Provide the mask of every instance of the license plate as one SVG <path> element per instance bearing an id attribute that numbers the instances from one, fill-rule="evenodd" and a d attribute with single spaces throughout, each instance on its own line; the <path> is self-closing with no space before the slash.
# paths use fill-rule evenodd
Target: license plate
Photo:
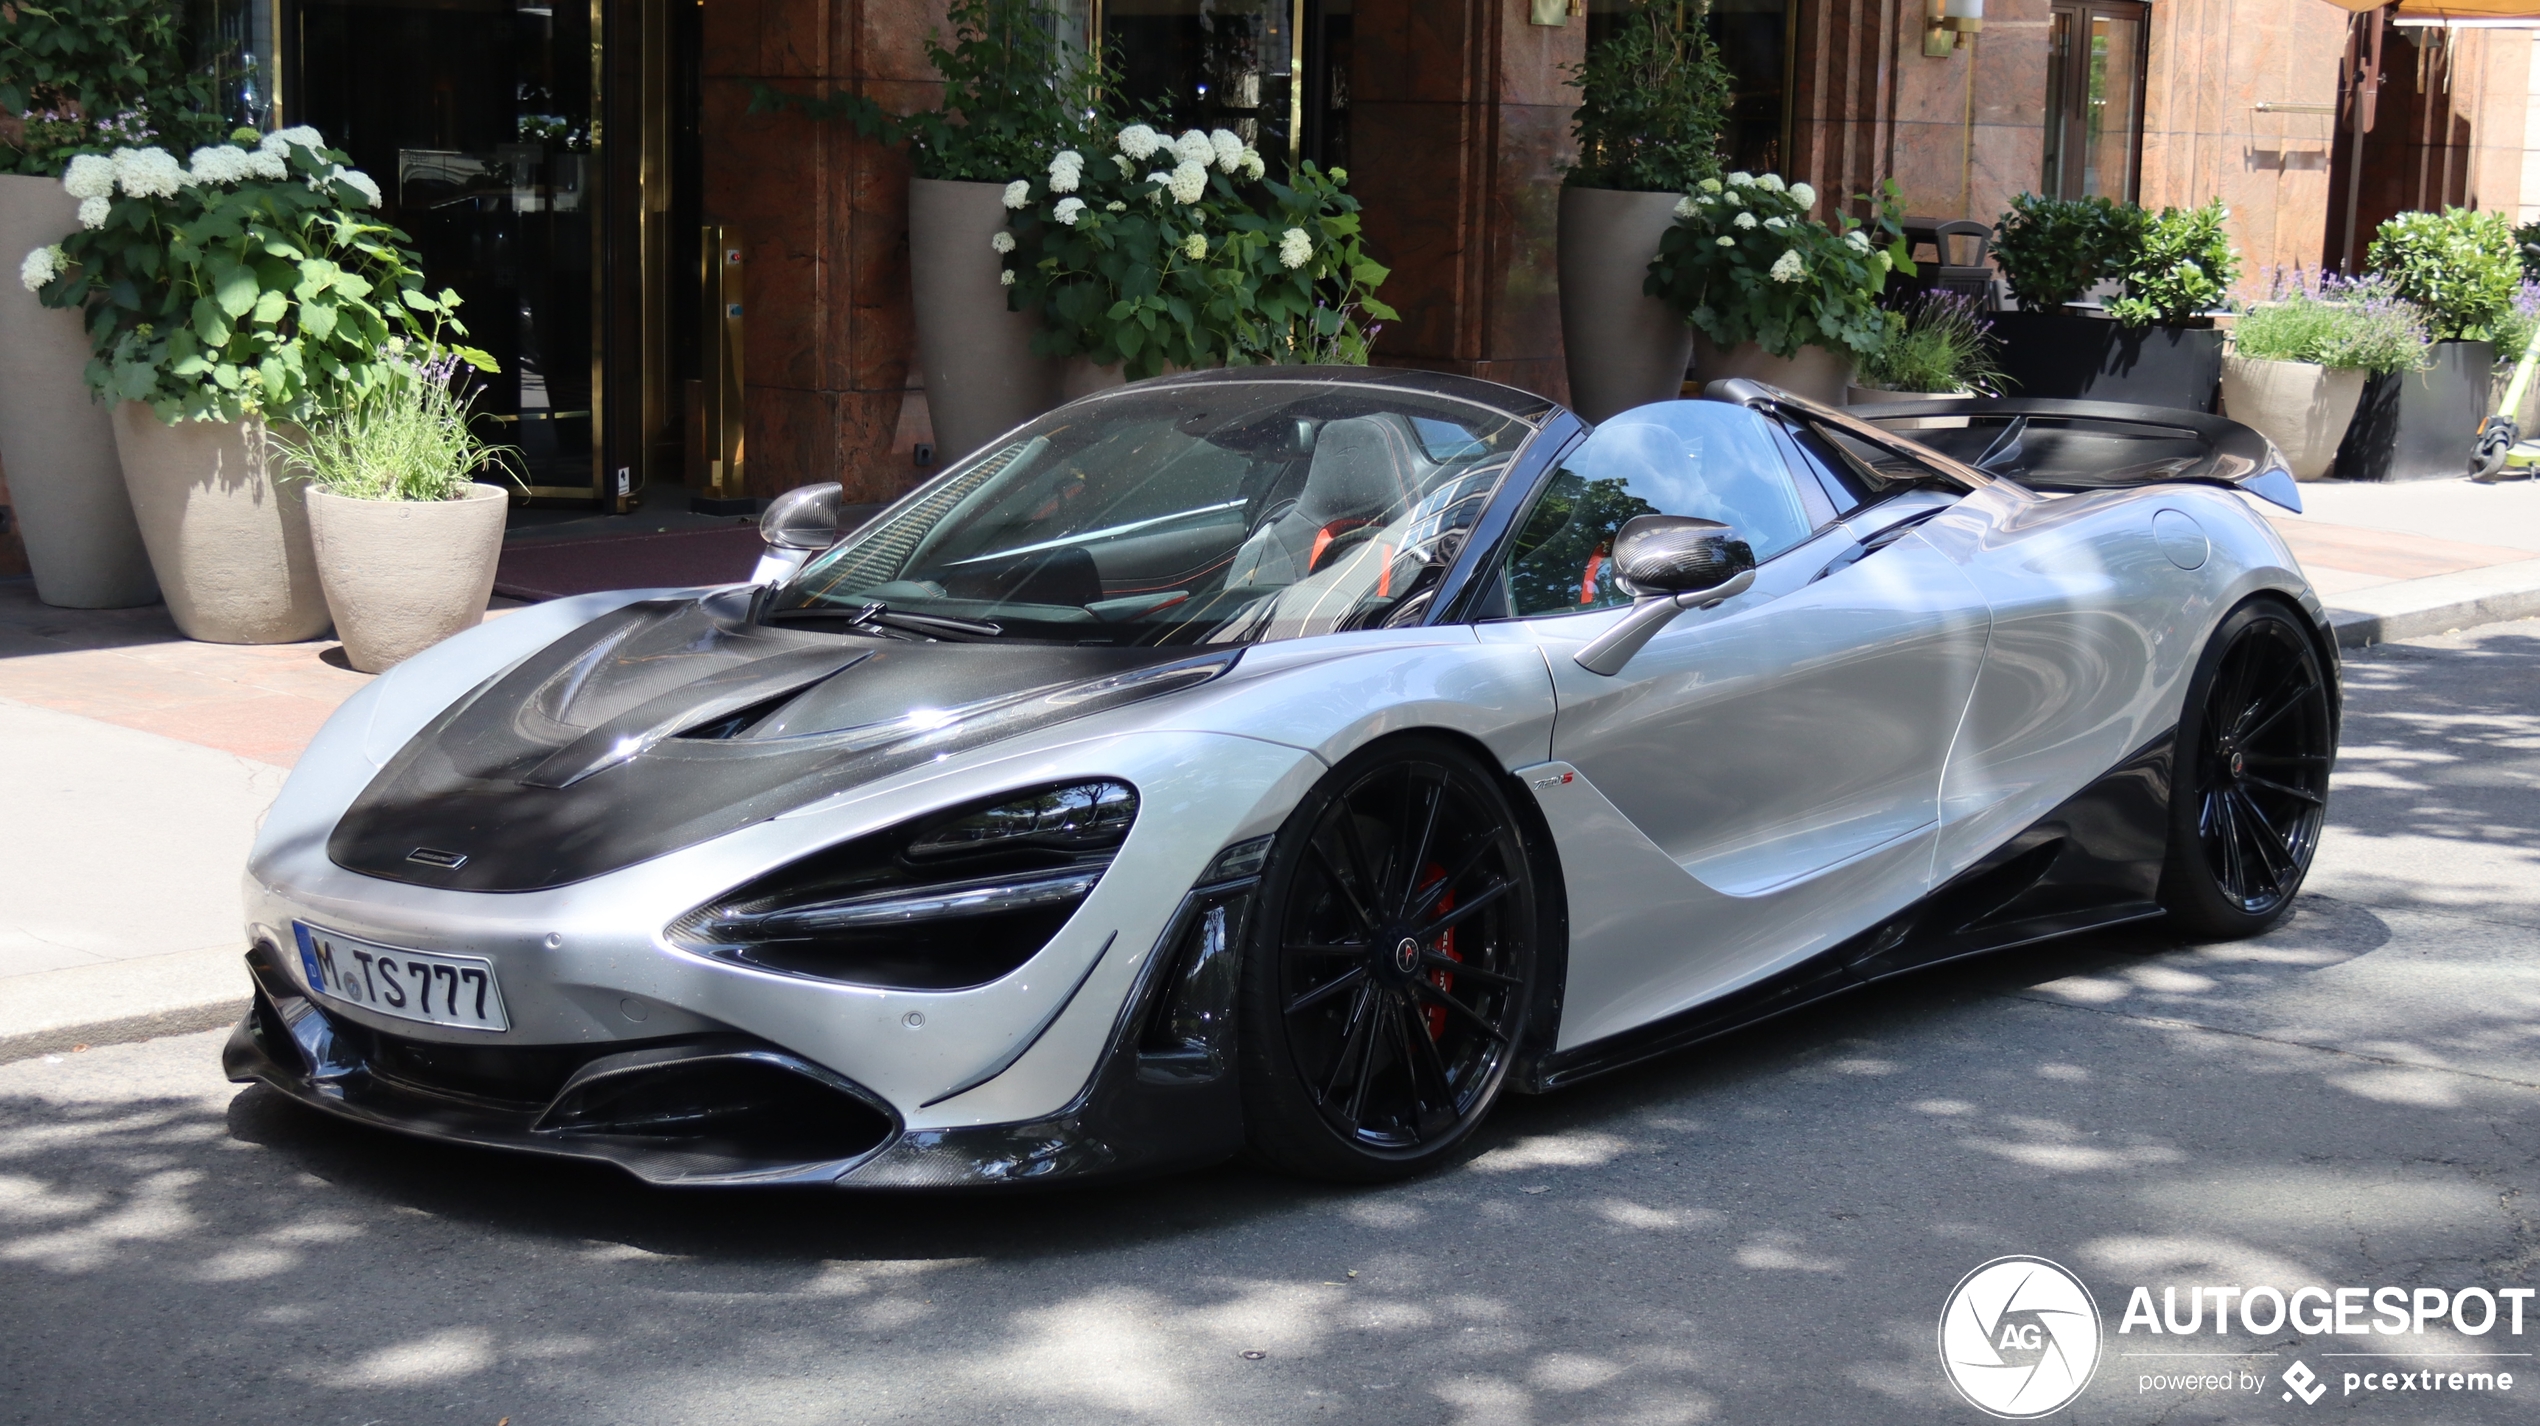
<path id="1" fill-rule="evenodd" d="M 433 1025 L 497 1032 L 508 1030 L 508 1021 L 493 968 L 485 958 L 398 948 L 295 922 L 294 930 L 306 979 L 314 991 L 386 1016 Z"/>

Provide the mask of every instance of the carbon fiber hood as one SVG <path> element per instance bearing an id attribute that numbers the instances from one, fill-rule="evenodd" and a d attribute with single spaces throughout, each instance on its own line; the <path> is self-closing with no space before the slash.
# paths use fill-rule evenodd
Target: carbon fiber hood
<path id="1" fill-rule="evenodd" d="M 408 742 L 349 807 L 327 842 L 331 860 L 357 873 L 425 886 L 487 892 L 538 890 L 592 877 L 714 837 L 920 763 L 1203 682 L 1231 668 L 1238 651 L 920 642 L 753 624 L 745 590 L 693 599 L 635 603 L 577 629 L 459 699 Z"/>

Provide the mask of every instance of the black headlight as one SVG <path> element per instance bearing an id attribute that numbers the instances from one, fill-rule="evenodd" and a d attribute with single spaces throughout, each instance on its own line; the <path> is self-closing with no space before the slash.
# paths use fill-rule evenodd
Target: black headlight
<path id="1" fill-rule="evenodd" d="M 1044 946 L 1097 884 L 1136 818 L 1137 793 L 1122 782 L 1088 781 L 1015 793 L 841 844 L 763 876 L 683 916 L 667 929 L 668 939 L 687 950 L 768 970 L 838 982 L 901 989 L 954 989 L 986 984 L 1012 971 Z"/>

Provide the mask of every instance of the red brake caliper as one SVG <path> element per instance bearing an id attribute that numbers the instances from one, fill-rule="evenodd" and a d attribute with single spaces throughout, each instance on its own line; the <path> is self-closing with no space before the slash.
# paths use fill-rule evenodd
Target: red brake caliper
<path id="1" fill-rule="evenodd" d="M 1447 1011 L 1441 1006 L 1429 1006 L 1423 1013 L 1432 1040 L 1442 1039 L 1446 1024 Z M 1456 929 L 1450 928 L 1440 935 L 1435 945 L 1428 948 L 1451 960 L 1461 961 L 1461 956 L 1455 947 Z M 1453 972 L 1441 968 L 1429 971 L 1428 980 L 1442 991 L 1451 992 L 1454 982 Z M 1443 865 L 1433 862 L 1425 868 L 1420 890 L 1424 891 L 1445 877 Z M 1449 890 L 1441 894 L 1433 910 L 1440 914 L 1453 910 L 1455 895 Z"/>

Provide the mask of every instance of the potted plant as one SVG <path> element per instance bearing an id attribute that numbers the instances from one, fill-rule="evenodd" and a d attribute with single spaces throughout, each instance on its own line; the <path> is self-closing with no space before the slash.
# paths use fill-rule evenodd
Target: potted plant
<path id="1" fill-rule="evenodd" d="M 2492 370 L 2498 359 L 2495 330 L 2510 314 L 2522 275 L 2513 230 L 2502 214 L 2448 208 L 2444 213 L 2403 212 L 2382 224 L 2368 250 L 2369 263 L 2398 296 L 2425 311 L 2432 341 L 2425 367 L 2377 375 L 2368 382 L 2336 463 L 2342 478 L 2365 480 L 2456 478 L 2464 473 L 2478 428 L 2487 413 Z"/>
<path id="2" fill-rule="evenodd" d="M 64 183 L 83 198 L 80 230 L 26 259 L 48 274 L 39 291 L 46 305 L 85 311 L 93 352 L 84 369 L 88 387 L 110 402 L 122 472 L 156 576 L 177 626 L 191 638 L 236 644 L 313 639 L 329 625 L 298 484 L 275 480 L 265 428 L 293 425 L 372 394 L 390 378 L 392 337 L 424 337 L 423 319 L 446 314 L 455 296 L 427 296 L 400 233 L 364 216 L 380 200 L 376 185 L 310 129 L 299 128 L 197 148 L 186 165 L 155 146 L 73 159 Z"/>
<path id="3" fill-rule="evenodd" d="M 308 518 L 320 586 L 348 662 L 359 671 L 377 673 L 481 621 L 491 592 L 510 507 L 505 489 L 476 479 L 480 473 L 507 474 L 512 450 L 484 442 L 474 430 L 473 393 L 459 387 L 463 366 L 491 372 L 495 363 L 486 352 L 442 345 L 438 331 L 430 342 L 412 345 L 392 337 L 378 384 L 309 420 L 304 437 L 273 436 L 294 475 L 305 482 Z"/>
<path id="4" fill-rule="evenodd" d="M 1205 365 L 1298 362 L 1364 363 L 1376 329 L 1366 322 L 1396 315 L 1373 294 L 1390 271 L 1365 255 L 1360 241 L 1359 204 L 1346 193 L 1347 173 L 1304 162 L 1284 184 L 1267 178 L 1261 155 L 1226 129 L 1169 136 L 1146 124 L 1130 124 L 1088 156 L 1069 148 L 1050 157 L 1038 179 L 1019 181 L 1014 227 L 995 239 L 1017 304 L 1037 320 L 1034 350 L 1069 363 L 1069 393 Z"/>
<path id="5" fill-rule="evenodd" d="M 2496 349 L 2496 362 L 2491 379 L 2491 390 L 2503 394 L 2535 331 L 2540 331 L 2540 280 L 2533 277 L 2526 261 L 2525 273 L 2512 304 L 2496 323 L 2493 338 Z M 2540 435 L 2540 377 L 2527 384 L 2520 404 L 2512 414 L 2519 432 Z M 2517 229 L 2517 242 L 2522 242 L 2521 229 Z"/>
<path id="6" fill-rule="evenodd" d="M 210 94 L 184 65 L 178 9 L 149 0 L 49 0 L 0 8 L 0 253 L 44 251 L 75 226 L 81 201 L 58 182 L 70 158 L 148 141 L 163 127 L 184 143 L 200 137 Z M 20 267 L 19 284 L 0 284 L 0 452 L 38 597 L 50 605 L 84 608 L 127 607 L 155 602 L 158 593 L 119 469 L 107 407 L 91 400 L 80 379 L 89 348 L 76 313 L 46 309 L 34 293 L 50 276 L 48 259 Z"/>
<path id="7" fill-rule="evenodd" d="M 2117 344 L 2118 331 L 2102 308 L 2080 306 L 2095 288 L 2124 269 L 2141 245 L 2145 218 L 2141 209 L 2100 197 L 2065 200 L 2027 193 L 2015 196 L 1996 224 L 1993 258 L 2019 308 L 1993 317 L 1996 333 L 2003 343 L 2007 362 L 2019 370 L 2025 395 L 2077 399 L 2089 394 Z"/>
<path id="8" fill-rule="evenodd" d="M 937 447 L 946 458 L 963 455 L 1060 401 L 1060 364 L 1034 352 L 1032 315 L 1011 305 L 999 279 L 1003 264 L 991 241 L 1008 223 L 1015 183 L 1039 171 L 1048 154 L 1076 143 L 1099 105 L 1084 58 L 1058 38 L 1057 14 L 1042 0 L 954 0 L 948 13 L 954 41 L 949 48 L 930 30 L 924 48 L 945 86 L 938 106 L 904 116 L 889 114 L 870 98 L 850 93 L 816 101 L 758 86 L 751 106 L 755 113 L 787 107 L 852 123 L 864 136 L 906 148 L 910 160 L 909 211 L 910 284 L 921 376 Z"/>
<path id="9" fill-rule="evenodd" d="M 1809 216 L 1817 197 L 1810 185 L 1740 172 L 1696 184 L 1650 267 L 1646 290 L 1665 299 L 1696 332 L 1696 369 L 1705 381 L 1741 376 L 1759 379 L 1831 405 L 1842 405 L 1854 362 L 1878 348 L 1888 337 L 1885 315 L 1875 302 L 1892 270 L 1911 274 L 1892 180 L 1886 185 L 1869 226 L 1837 211 L 1831 224 Z"/>
<path id="10" fill-rule="evenodd" d="M 1612 32 L 1569 71 L 1582 99 L 1571 120 L 1579 157 L 1565 171 L 1558 212 L 1558 275 L 1570 405 L 1589 421 L 1599 421 L 1628 408 L 1677 395 L 1692 356 L 1692 330 L 1645 286 L 1648 269 L 1681 204 L 1701 180 L 1719 177 L 1718 137 L 1733 97 L 1733 84 L 1708 33 L 1708 0 L 1632 0 Z"/>
<path id="11" fill-rule="evenodd" d="M 2212 412 L 2219 384 L 2224 341 L 2209 314 L 2228 305 L 2240 262 L 2224 227 L 2230 213 L 2217 198 L 2194 210 L 2166 207 L 2143 223 L 2141 240 L 2119 268 L 2124 292 L 2107 306 L 2121 329 L 2109 360 L 2089 389 L 2090 398 Z"/>
<path id="12" fill-rule="evenodd" d="M 2273 440 L 2298 480 L 2318 480 L 2327 474 L 2370 376 L 2421 369 L 2426 362 L 2427 333 L 2423 313 L 2374 279 L 2347 281 L 2329 275 L 2308 282 L 2297 272 L 2288 279 L 2280 275 L 2268 301 L 2253 307 L 2235 324 L 2220 378 L 2224 412 Z"/>
<path id="13" fill-rule="evenodd" d="M 1973 297 L 1949 291 L 1924 292 L 1907 310 L 1886 313 L 1887 339 L 1860 358 L 1857 380 L 1847 394 L 1849 404 L 1871 404 L 1939 395 L 2001 396 L 2013 385 L 2000 366 L 2001 343 Z"/>

